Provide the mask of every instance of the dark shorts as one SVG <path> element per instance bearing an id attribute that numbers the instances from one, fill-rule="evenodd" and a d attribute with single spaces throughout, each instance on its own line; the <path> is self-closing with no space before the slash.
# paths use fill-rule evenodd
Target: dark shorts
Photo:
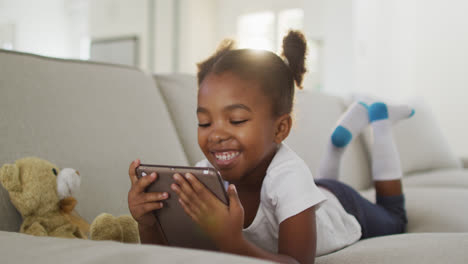
<path id="1" fill-rule="evenodd" d="M 379 236 L 403 233 L 406 231 L 407 220 L 404 195 L 392 196 L 376 196 L 376 204 L 375 204 L 362 197 L 359 193 L 349 186 L 336 180 L 328 179 L 318 179 L 314 182 L 319 186 L 326 188 L 334 194 L 348 213 L 356 217 L 361 226 L 362 232 L 362 239 Z"/>

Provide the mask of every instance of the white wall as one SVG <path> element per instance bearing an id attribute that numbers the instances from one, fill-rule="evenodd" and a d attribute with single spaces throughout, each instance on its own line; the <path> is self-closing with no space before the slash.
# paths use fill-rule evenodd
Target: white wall
<path id="1" fill-rule="evenodd" d="M 140 68 L 158 73 L 171 72 L 196 73 L 196 63 L 210 55 L 216 46 L 215 36 L 216 32 L 216 16 L 217 0 L 199 0 L 195 1 L 187 0 L 153 0 L 154 6 L 147 0 L 92 0 L 90 4 L 90 34 L 92 39 L 109 38 L 120 36 L 137 35 L 140 40 Z M 154 20 L 154 25 L 149 27 L 151 15 Z M 152 47 L 148 46 L 153 43 Z"/>
<path id="2" fill-rule="evenodd" d="M 177 34 L 177 30 L 175 27 L 174 18 L 175 5 L 173 0 L 155 0 L 154 21 L 155 21 L 154 30 L 154 54 L 153 61 L 154 67 L 153 71 L 160 73 L 167 73 L 175 71 L 176 64 L 174 61 L 174 52 L 178 52 L 175 47 L 175 34 Z"/>
<path id="3" fill-rule="evenodd" d="M 15 24 L 15 30 L 14 49 L 21 51 L 41 54 L 43 55 L 57 57 L 72 57 L 73 52 L 69 42 L 68 29 L 69 22 L 66 15 L 65 0 L 44 0 L 38 1 L 18 0 L 12 1 L 0 1 L 0 24 Z"/>
<path id="4" fill-rule="evenodd" d="M 353 30 L 352 21 L 353 17 L 352 6 L 352 1 L 346 0 L 304 0 L 305 20 L 305 26 L 304 30 L 307 38 L 321 40 L 323 45 L 322 63 L 322 74 L 321 78 L 322 86 L 322 90 L 329 93 L 340 94 L 348 93 L 354 89 L 354 83 L 353 36 Z"/>
<path id="5" fill-rule="evenodd" d="M 112 38 L 126 36 L 137 36 L 139 39 L 139 63 L 141 68 L 147 69 L 149 64 L 148 57 L 148 1 L 146 0 L 136 0 L 132 1 L 124 0 L 92 0 L 90 3 L 90 34 L 91 40 L 98 39 Z"/>
<path id="6" fill-rule="evenodd" d="M 354 53 L 356 82 L 355 91 L 368 93 L 394 99 L 401 99 L 415 94 L 414 82 L 415 78 L 415 49 L 416 41 L 415 37 L 416 29 L 416 8 L 415 1 L 407 0 L 396 0 L 392 1 L 378 0 L 356 0 L 354 7 Z"/>
<path id="7" fill-rule="evenodd" d="M 79 58 L 86 59 L 85 49 L 88 44 L 83 42 L 87 37 L 95 39 L 134 35 L 138 36 L 140 41 L 140 67 L 146 70 L 150 68 L 148 40 L 149 35 L 148 16 L 153 12 L 156 24 L 153 29 L 155 38 L 154 49 L 154 70 L 161 72 L 169 72 L 173 70 L 172 63 L 172 53 L 167 51 L 173 49 L 173 27 L 172 7 L 174 1 L 162 0 L 154 0 L 154 10 L 149 10 L 149 0 L 45 0 L 38 1 L 28 0 L 5 0 L 0 2 L 0 24 L 14 24 L 16 29 L 15 36 L 15 50 L 36 53 L 47 56 L 70 58 Z"/>
<path id="8" fill-rule="evenodd" d="M 218 0 L 180 0 L 179 21 L 180 25 L 179 32 L 179 49 L 177 69 L 178 72 L 194 74 L 197 72 L 196 63 L 200 62 L 212 54 L 217 46 L 216 35 L 218 25 L 217 20 Z"/>
<path id="9" fill-rule="evenodd" d="M 400 100 L 407 97 L 421 97 L 432 107 L 436 118 L 455 153 L 461 156 L 468 156 L 468 138 L 465 133 L 468 129 L 468 111 L 465 106 L 468 95 L 468 18 L 465 11 L 468 10 L 468 2 L 460 0 L 450 0 L 446 1 L 434 0 L 356 0 L 354 8 L 355 49 L 354 53 L 356 65 L 356 91 L 368 93 L 391 99 Z"/>
<path id="10" fill-rule="evenodd" d="M 468 99 L 468 17 L 466 12 L 468 8 L 468 2 L 461 0 L 448 0 L 444 1 L 430 0 L 415 0 L 417 5 L 416 27 L 415 70 L 415 93 L 423 95 L 433 108 L 439 120 L 441 125 L 456 153 L 468 157 L 468 110 L 466 106 Z"/>

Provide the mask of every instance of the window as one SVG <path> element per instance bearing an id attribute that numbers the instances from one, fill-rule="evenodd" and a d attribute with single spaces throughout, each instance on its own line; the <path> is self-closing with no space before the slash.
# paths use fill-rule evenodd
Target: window
<path id="1" fill-rule="evenodd" d="M 274 44 L 275 38 L 275 14 L 272 12 L 262 12 L 258 13 L 254 13 L 241 16 L 238 20 L 238 32 L 239 48 L 244 48 L 263 49 L 272 51 L 276 48 Z"/>
<path id="2" fill-rule="evenodd" d="M 291 29 L 303 30 L 303 23 L 304 13 L 302 9 L 287 9 L 277 12 L 269 11 L 245 14 L 239 17 L 238 22 L 238 32 L 239 48 L 246 48 L 263 49 L 275 52 L 281 51 L 282 39 L 290 28 Z"/>
<path id="3" fill-rule="evenodd" d="M 268 11 L 246 14 L 239 17 L 237 23 L 237 36 L 239 43 L 239 48 L 248 48 L 269 50 L 279 54 L 282 48 L 282 39 L 290 29 L 300 30 L 303 31 L 304 27 L 304 11 L 298 7 L 293 9 L 287 9 L 276 12 L 272 11 Z M 317 39 L 307 39 L 308 47 L 308 52 L 306 62 L 308 72 L 305 76 L 304 83 L 304 87 L 307 89 L 319 90 L 321 86 L 320 83 L 322 50 L 322 41 Z"/>

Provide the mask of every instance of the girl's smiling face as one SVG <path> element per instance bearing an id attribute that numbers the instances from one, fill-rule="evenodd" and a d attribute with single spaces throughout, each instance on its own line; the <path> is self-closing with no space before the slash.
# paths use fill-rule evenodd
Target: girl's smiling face
<path id="1" fill-rule="evenodd" d="M 257 82 L 241 79 L 228 71 L 219 75 L 211 73 L 204 79 L 199 88 L 197 114 L 199 124 L 198 131 L 198 142 L 201 149 L 211 164 L 217 168 L 225 180 L 239 185 L 260 184 L 279 144 L 276 134 L 278 119 L 273 116 L 272 105 L 269 98 L 265 95 Z"/>

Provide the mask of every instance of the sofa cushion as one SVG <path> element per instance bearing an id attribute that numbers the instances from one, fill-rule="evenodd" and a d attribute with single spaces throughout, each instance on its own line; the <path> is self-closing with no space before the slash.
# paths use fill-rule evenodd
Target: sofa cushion
<path id="1" fill-rule="evenodd" d="M 2 257 L 2 263 L 16 264 L 31 263 L 39 264 L 58 263 L 65 263 L 69 264 L 82 263 L 91 264 L 96 263 L 111 263 L 115 264 L 124 263 L 152 263 L 223 263 L 227 264 L 232 263 L 256 263 L 260 264 L 265 263 L 272 263 L 256 259 L 236 255 L 213 252 L 201 250 L 195 250 L 161 246 L 131 244 L 127 244 L 110 241 L 96 241 L 76 239 L 68 239 L 48 237 L 37 237 L 16 233 L 0 231 L 0 254 Z"/>
<path id="2" fill-rule="evenodd" d="M 199 161 L 205 158 L 198 144 L 197 134 L 198 124 L 196 112 L 197 102 L 197 95 L 198 89 L 196 77 L 192 75 L 184 74 L 166 74 L 164 75 L 154 75 L 157 86 L 160 90 L 168 106 L 168 108 L 176 130 L 187 156 L 188 160 L 191 165 L 195 165 Z"/>
<path id="3" fill-rule="evenodd" d="M 442 188 L 406 188 L 405 192 L 407 200 L 408 226 L 408 232 L 416 233 L 425 232 L 468 232 L 468 193 L 466 189 Z"/>
<path id="4" fill-rule="evenodd" d="M 155 259 L 159 263 L 259 263 L 272 263 L 266 261 L 229 254 L 225 254 L 206 251 L 146 245 L 125 244 L 108 241 L 96 241 L 73 239 L 67 239 L 47 237 L 35 237 L 17 233 L 0 231 L 0 253 L 4 262 L 13 264 L 20 263 L 114 263 L 155 263 Z M 374 238 L 363 240 L 339 251 L 317 258 L 315 263 L 319 264 L 336 263 L 374 263 L 378 264 L 395 263 L 425 263 L 429 264 L 450 263 L 466 263 L 468 243 L 468 233 L 456 234 L 441 233 L 433 234 L 420 233 L 422 234 L 406 234 Z"/>
<path id="5" fill-rule="evenodd" d="M 420 234 L 405 234 L 380 237 L 362 240 L 346 248 L 331 254 L 317 258 L 315 263 L 320 264 L 333 264 L 338 263 L 342 264 L 367 263 L 389 264 L 400 263 L 400 264 L 423 263 L 430 264 L 447 263 L 460 264 L 467 263 L 468 255 L 466 251 L 468 247 L 468 233 L 457 234 L 453 233 L 436 233 L 432 234 L 422 233 Z"/>
<path id="6" fill-rule="evenodd" d="M 330 139 L 331 134 L 339 118 L 345 109 L 342 99 L 338 97 L 318 92 L 304 91 L 298 91 L 296 97 L 296 103 L 294 112 L 295 116 L 293 127 L 289 136 L 286 141 L 289 146 L 301 157 L 305 160 L 314 175 L 318 168 L 327 143 Z M 371 183 L 367 153 L 362 143 L 362 139 L 357 136 L 350 144 L 343 155 L 339 179 L 360 190 L 368 188 Z"/>
<path id="7" fill-rule="evenodd" d="M 406 208 L 408 220 L 407 232 L 412 233 L 437 232 L 468 232 L 468 191 L 464 188 L 447 188 L 439 187 L 431 188 L 427 187 L 423 188 L 405 187 L 404 190 L 406 202 Z M 375 190 L 369 190 L 360 193 L 365 197 L 371 201 L 375 202 Z"/>
<path id="8" fill-rule="evenodd" d="M 128 166 L 132 160 L 139 158 L 148 163 L 186 164 L 187 160 L 177 136 L 164 102 L 151 77 L 134 68 L 79 61 L 55 59 L 14 52 L 0 51 L 0 85 L 2 92 L 0 99 L 0 164 L 11 163 L 19 158 L 27 156 L 37 156 L 50 161 L 61 167 L 71 167 L 80 171 L 82 178 L 81 190 L 77 197 L 78 203 L 77 210 L 89 222 L 100 213 L 128 214 L 127 195 L 130 185 L 128 177 Z M 12 220 L 6 218 L 9 214 L 0 213 L 0 222 Z"/>
<path id="9" fill-rule="evenodd" d="M 414 116 L 409 119 L 400 121 L 394 125 L 393 130 L 394 139 L 400 156 L 403 174 L 405 175 L 421 171 L 426 171 L 435 169 L 462 168 L 460 159 L 456 157 L 452 150 L 435 117 L 430 108 L 422 99 L 415 98 L 408 100 L 408 104 L 412 106 L 415 110 Z M 370 129 L 366 129 L 364 134 L 365 144 L 369 150 L 372 143 L 372 134 Z"/>
<path id="10" fill-rule="evenodd" d="M 408 175 L 404 177 L 403 182 L 404 186 L 413 187 L 440 187 L 447 188 L 445 187 L 460 188 L 468 188 L 468 169 L 441 169 L 425 172 L 415 173 Z"/>

